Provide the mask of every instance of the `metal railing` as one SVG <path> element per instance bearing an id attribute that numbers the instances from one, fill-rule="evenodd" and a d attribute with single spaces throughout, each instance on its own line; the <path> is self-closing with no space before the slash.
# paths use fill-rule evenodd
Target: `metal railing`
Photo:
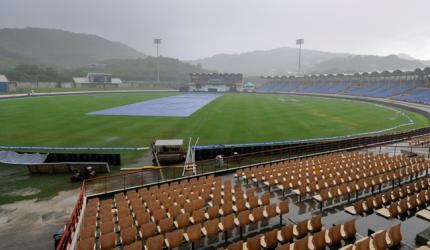
<path id="1" fill-rule="evenodd" d="M 72 212 L 66 225 L 63 233 L 59 243 L 56 248 L 56 250 L 67 250 L 72 242 L 77 226 L 79 222 L 80 216 L 82 212 L 82 208 L 84 203 L 85 195 L 85 183 L 82 183 L 80 190 L 80 195 L 79 193 L 78 199 Z"/>

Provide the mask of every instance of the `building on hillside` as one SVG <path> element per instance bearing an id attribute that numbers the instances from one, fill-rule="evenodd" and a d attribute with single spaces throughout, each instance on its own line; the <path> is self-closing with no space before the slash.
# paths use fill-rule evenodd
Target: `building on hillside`
<path id="1" fill-rule="evenodd" d="M 194 73 L 189 75 L 191 81 L 188 86 L 188 91 L 216 92 L 235 92 L 243 90 L 243 75 L 240 73 L 230 73 L 232 74 L 226 73 L 212 73 L 208 74 L 204 73 Z"/>
<path id="2" fill-rule="evenodd" d="M 6 77 L 5 75 L 0 75 L 0 92 L 8 92 L 9 90 L 9 81 Z"/>
<path id="3" fill-rule="evenodd" d="M 88 73 L 86 77 L 73 77 L 73 83 L 75 83 L 75 85 L 93 85 L 95 86 L 111 84 L 114 85 L 122 84 L 122 83 L 121 79 L 112 77 L 112 74 L 104 73 Z"/>

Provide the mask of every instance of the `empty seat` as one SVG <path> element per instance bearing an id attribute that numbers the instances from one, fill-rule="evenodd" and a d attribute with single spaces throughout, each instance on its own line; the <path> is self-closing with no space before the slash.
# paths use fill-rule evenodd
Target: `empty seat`
<path id="1" fill-rule="evenodd" d="M 202 229 L 201 225 L 200 223 L 191 226 L 187 228 L 187 232 L 184 235 L 184 237 L 187 242 L 191 242 L 193 245 L 193 249 L 194 247 L 194 243 L 199 240 L 201 239 Z"/>
<path id="2" fill-rule="evenodd" d="M 176 228 L 183 228 L 188 226 L 190 222 L 190 215 L 188 213 L 184 213 L 177 216 L 176 221 L 174 221 Z"/>
<path id="3" fill-rule="evenodd" d="M 309 244 L 309 249 L 312 250 L 323 250 L 325 249 L 327 244 L 325 240 L 325 234 L 326 234 L 325 230 L 322 230 L 322 231 L 315 233 L 310 237 Z"/>
<path id="4" fill-rule="evenodd" d="M 196 224 L 204 222 L 205 218 L 205 212 L 203 208 L 196 210 L 193 211 L 191 218 L 190 216 L 190 221 L 192 224 Z"/>
<path id="5" fill-rule="evenodd" d="M 277 238 L 279 242 L 284 243 L 288 242 L 292 242 L 294 238 L 293 230 L 294 226 L 294 224 L 290 224 L 285 226 L 279 231 L 278 232 Z"/>
<path id="6" fill-rule="evenodd" d="M 371 239 L 370 244 L 374 249 L 379 250 L 383 250 L 388 249 L 388 246 L 385 238 L 386 236 L 386 232 L 384 229 L 373 234 Z"/>
<path id="7" fill-rule="evenodd" d="M 235 242 L 231 244 L 227 247 L 227 250 L 242 250 L 243 248 L 243 241 L 241 240 L 242 241 Z"/>
<path id="8" fill-rule="evenodd" d="M 138 240 L 140 241 L 136 241 L 129 245 L 124 246 L 123 250 L 141 250 L 142 248 L 142 241 Z"/>
<path id="9" fill-rule="evenodd" d="M 182 243 L 183 238 L 184 234 L 184 230 L 182 229 L 178 229 L 178 230 L 171 232 L 167 233 L 166 235 L 165 244 L 168 249 L 172 249 L 180 246 Z"/>
<path id="10" fill-rule="evenodd" d="M 173 218 L 169 217 L 167 218 L 165 218 L 160 221 L 157 227 L 159 233 L 163 234 L 169 232 L 173 230 L 174 223 Z"/>
<path id="11" fill-rule="evenodd" d="M 307 225 L 308 231 L 312 233 L 320 231 L 322 227 L 321 216 L 322 215 L 319 215 L 314 217 L 309 220 Z"/>
<path id="12" fill-rule="evenodd" d="M 82 227 L 79 232 L 79 239 L 82 240 L 89 238 L 94 238 L 96 235 L 96 227 L 95 225 L 92 227 Z M 113 232 L 113 229 L 112 230 Z"/>
<path id="13" fill-rule="evenodd" d="M 250 216 L 249 210 L 247 210 L 240 212 L 238 215 L 234 220 L 236 226 L 239 227 L 240 231 L 240 236 L 242 236 L 242 228 L 250 224 L 249 214 Z"/>
<path id="14" fill-rule="evenodd" d="M 388 247 L 394 247 L 399 246 L 402 240 L 401 228 L 401 224 L 400 223 L 396 225 L 395 225 L 388 229 L 386 237 L 386 239 Z"/>
<path id="15" fill-rule="evenodd" d="M 87 238 L 85 239 L 81 239 L 77 242 L 77 246 L 76 249 L 79 250 L 94 250 L 95 248 L 95 238 Z"/>
<path id="16" fill-rule="evenodd" d="M 202 232 L 206 237 L 210 237 L 218 234 L 219 230 L 219 219 L 214 219 L 207 222 L 206 223 L 204 227 L 203 229 L 202 227 Z"/>
<path id="17" fill-rule="evenodd" d="M 233 213 L 233 207 L 232 202 L 226 202 L 228 203 L 224 203 L 221 208 L 219 212 L 221 216 L 225 216 L 230 214 Z"/>
<path id="18" fill-rule="evenodd" d="M 260 197 L 260 198 L 258 202 L 259 205 L 262 206 L 269 205 L 270 201 L 270 193 L 266 193 L 264 194 Z"/>
<path id="19" fill-rule="evenodd" d="M 340 244 L 342 238 L 340 230 L 341 229 L 341 225 L 337 225 L 330 228 L 330 229 L 326 231 L 326 237 L 325 235 L 326 243 L 330 246 L 334 246 Z"/>
<path id="20" fill-rule="evenodd" d="M 266 218 L 272 218 L 276 216 L 277 214 L 276 210 L 277 208 L 277 204 L 271 204 L 269 205 L 268 205 L 264 207 L 263 216 Z"/>
<path id="21" fill-rule="evenodd" d="M 294 242 L 290 247 L 291 250 L 291 246 L 293 250 L 306 250 L 308 249 L 309 241 L 309 237 L 307 236 Z"/>
<path id="22" fill-rule="evenodd" d="M 277 208 L 276 211 L 280 218 L 280 224 L 282 224 L 282 216 L 283 214 L 287 214 L 289 211 L 289 204 L 287 200 L 285 200 L 281 201 L 281 202 L 277 204 Z"/>
<path id="23" fill-rule="evenodd" d="M 153 222 L 148 222 L 150 223 L 143 224 L 141 225 L 139 234 L 141 239 L 146 239 L 155 235 L 156 233 L 156 224 Z"/>
<path id="24" fill-rule="evenodd" d="M 224 232 L 226 237 L 225 240 L 227 240 L 227 234 L 228 232 L 233 230 L 235 226 L 234 221 L 234 216 L 231 214 L 221 218 L 221 222 L 219 224 L 219 229 Z"/>
<path id="25" fill-rule="evenodd" d="M 369 250 L 370 248 L 370 237 L 365 237 L 359 240 L 354 243 L 354 249 L 357 250 Z"/>
<path id="26" fill-rule="evenodd" d="M 247 239 L 246 243 L 244 243 L 245 247 L 247 247 L 243 249 L 252 250 L 261 250 L 261 235 L 257 235 L 253 237 Z"/>
<path id="27" fill-rule="evenodd" d="M 341 235 L 344 240 L 349 239 L 355 237 L 356 231 L 355 223 L 355 219 L 352 219 L 341 225 L 341 230 L 340 228 Z"/>
<path id="28" fill-rule="evenodd" d="M 135 214 L 135 218 L 136 226 L 141 226 L 139 225 L 145 224 L 149 222 L 150 222 L 151 218 L 150 214 L 148 212 L 144 212 L 142 213 L 137 213 Z"/>
<path id="29" fill-rule="evenodd" d="M 128 245 L 136 241 L 137 239 L 137 231 L 135 227 L 133 226 L 131 227 L 130 227 L 120 231 L 120 241 L 122 245 Z"/>
<path id="30" fill-rule="evenodd" d="M 217 205 L 215 206 L 211 206 L 207 208 L 207 211 L 205 215 L 206 219 L 211 220 L 219 217 L 219 206 Z"/>
<path id="31" fill-rule="evenodd" d="M 272 249 L 276 247 L 278 243 L 277 238 L 278 229 L 274 229 L 264 234 L 260 241 L 261 245 L 264 249 Z"/>
<path id="32" fill-rule="evenodd" d="M 308 226 L 308 220 L 304 220 L 294 225 L 293 229 L 293 233 L 295 237 L 300 238 L 301 238 L 307 235 L 308 231 L 307 224 Z"/>
<path id="33" fill-rule="evenodd" d="M 258 207 L 253 209 L 251 214 L 250 217 L 250 221 L 253 223 L 255 223 L 264 219 L 264 215 L 263 214 L 264 208 L 262 207 Z"/>
<path id="34" fill-rule="evenodd" d="M 156 235 L 158 236 L 154 236 L 147 239 L 145 247 L 145 250 L 163 250 L 163 235 Z"/>
<path id="35" fill-rule="evenodd" d="M 115 248 L 116 244 L 116 239 L 115 234 L 114 232 L 110 232 L 112 233 L 104 234 L 100 235 L 99 242 L 100 240 L 100 250 L 109 250 Z"/>
<path id="36" fill-rule="evenodd" d="M 247 209 L 246 205 L 246 201 L 243 199 L 239 200 L 237 200 L 235 204 L 232 208 L 235 213 L 237 213 L 243 211 Z"/>

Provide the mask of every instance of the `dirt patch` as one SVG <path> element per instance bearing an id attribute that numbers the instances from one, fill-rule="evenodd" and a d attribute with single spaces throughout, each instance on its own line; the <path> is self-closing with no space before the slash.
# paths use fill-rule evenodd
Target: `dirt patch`
<path id="1" fill-rule="evenodd" d="M 52 235 L 66 223 L 75 204 L 79 193 L 79 189 L 61 192 L 56 196 L 49 200 L 36 202 L 36 199 L 21 201 L 10 204 L 0 205 L 0 249 L 46 249 L 47 246 L 53 246 Z M 28 193 L 30 190 L 26 190 Z"/>
<path id="2" fill-rule="evenodd" d="M 36 194 L 40 192 L 40 190 L 36 188 L 26 187 L 28 188 L 25 188 L 13 191 L 8 193 L 8 195 L 13 196 L 28 196 Z"/>

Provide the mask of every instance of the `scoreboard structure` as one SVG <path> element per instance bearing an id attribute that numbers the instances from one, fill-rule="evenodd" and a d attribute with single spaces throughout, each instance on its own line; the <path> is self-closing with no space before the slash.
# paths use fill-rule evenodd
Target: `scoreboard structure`
<path id="1" fill-rule="evenodd" d="M 215 92 L 233 92 L 242 91 L 243 85 L 243 75 L 240 73 L 208 73 L 210 74 L 202 73 L 193 73 L 189 75 L 191 81 L 189 85 L 189 91 Z"/>

